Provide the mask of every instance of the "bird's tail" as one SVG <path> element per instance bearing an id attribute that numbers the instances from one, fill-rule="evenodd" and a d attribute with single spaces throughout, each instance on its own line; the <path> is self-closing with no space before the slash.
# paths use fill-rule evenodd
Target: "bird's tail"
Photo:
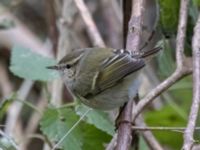
<path id="1" fill-rule="evenodd" d="M 154 48 L 150 50 L 142 52 L 141 57 L 142 58 L 146 58 L 151 57 L 157 54 L 162 48 L 161 47 L 157 47 L 155 48 Z"/>
<path id="2" fill-rule="evenodd" d="M 153 57 L 157 55 L 159 51 L 161 51 L 162 48 L 161 47 L 158 47 L 154 48 L 150 50 L 145 51 L 141 53 L 140 58 L 143 58 L 145 61 L 146 62 L 150 61 Z"/>

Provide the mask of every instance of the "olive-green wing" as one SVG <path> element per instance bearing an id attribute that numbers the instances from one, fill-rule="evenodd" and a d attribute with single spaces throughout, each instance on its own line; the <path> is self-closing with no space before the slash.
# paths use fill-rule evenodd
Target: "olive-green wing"
<path id="1" fill-rule="evenodd" d="M 140 59 L 132 58 L 130 54 L 126 53 L 121 53 L 114 55 L 103 62 L 100 67 L 100 70 L 96 76 L 93 81 L 93 85 L 91 90 L 93 94 L 96 93 L 100 92 L 108 88 L 113 86 L 118 82 L 128 75 L 134 72 L 135 72 L 143 67 L 144 67 L 145 63 L 143 59 Z"/>

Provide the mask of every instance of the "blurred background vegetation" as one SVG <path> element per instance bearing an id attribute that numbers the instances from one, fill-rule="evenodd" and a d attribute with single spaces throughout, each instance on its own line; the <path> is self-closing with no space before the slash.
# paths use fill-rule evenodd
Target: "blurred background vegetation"
<path id="1" fill-rule="evenodd" d="M 0 148 L 4 150 L 13 150 L 18 149 L 23 150 L 47 150 L 62 138 L 65 134 L 87 109 L 86 107 L 78 103 L 73 103 L 70 99 L 56 72 L 48 71 L 45 67 L 56 63 L 66 52 L 77 48 L 94 46 L 79 12 L 73 0 L 4 0 L 0 0 L 0 103 L 0 121 L 1 129 Z M 180 1 L 178 0 L 152 0 L 149 5 L 154 5 L 150 7 L 154 13 L 147 18 L 151 24 L 146 23 L 147 27 L 152 26 L 150 29 L 155 28 L 156 33 L 152 40 L 149 42 L 151 46 L 156 45 L 162 45 L 163 50 L 159 56 L 153 61 L 151 65 L 148 65 L 142 74 L 142 85 L 140 91 L 140 97 L 144 97 L 148 92 L 165 79 L 174 71 L 176 66 L 175 55 L 175 47 Z M 179 126 L 183 127 L 186 126 L 188 114 L 190 108 L 192 97 L 192 76 L 187 76 L 172 86 L 152 103 L 144 112 L 145 122 L 150 126 L 175 127 Z M 111 139 L 115 132 L 114 122 L 117 111 L 109 112 L 104 112 L 92 110 L 59 146 L 61 149 L 76 150 L 104 149 Z M 103 39 L 108 47 L 119 48 L 123 48 L 122 17 L 122 1 L 118 0 L 85 0 L 85 2 Z M 164 148 L 164 149 L 171 150 L 181 149 L 183 138 L 183 132 L 161 131 L 153 131 L 154 135 Z M 185 44 L 185 51 L 188 61 L 191 61 L 192 50 L 191 49 L 191 41 L 193 33 L 193 28 L 197 19 L 200 0 L 190 0 L 187 29 L 187 36 Z M 140 150 L 149 149 L 145 142 L 141 137 L 140 144 Z M 195 137 L 198 143 L 200 132 L 196 130 Z M 148 38 L 144 33 L 144 43 Z M 197 127 L 200 122 L 198 120 Z"/>

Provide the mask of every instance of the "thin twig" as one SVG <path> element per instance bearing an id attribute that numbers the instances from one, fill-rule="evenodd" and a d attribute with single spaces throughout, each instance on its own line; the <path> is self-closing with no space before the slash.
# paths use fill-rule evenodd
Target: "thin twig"
<path id="1" fill-rule="evenodd" d="M 54 150 L 58 148 L 59 146 L 64 140 L 74 129 L 83 119 L 92 109 L 93 108 L 91 108 L 87 109 L 84 113 L 83 115 L 82 113 L 82 115 L 76 123 L 71 127 L 59 141 L 53 146 L 52 150 Z"/>
<path id="2" fill-rule="evenodd" d="M 74 0 L 75 4 L 76 4 L 81 16 L 82 17 L 85 24 L 86 24 L 86 28 L 89 36 L 90 38 L 90 39 L 94 45 L 94 46 L 105 47 L 105 45 L 97 28 L 87 7 L 83 1 L 84 0 Z"/>
<path id="3" fill-rule="evenodd" d="M 9 135 L 13 135 L 13 130 L 15 129 L 16 123 L 18 119 L 21 109 L 23 105 L 24 104 L 17 102 L 19 101 L 15 101 L 10 107 L 9 109 L 7 118 L 6 123 L 5 133 Z M 26 98 L 31 89 L 33 85 L 33 82 L 31 81 L 25 80 L 22 84 L 18 92 L 17 93 L 17 99 L 26 100 Z"/>
<path id="4" fill-rule="evenodd" d="M 21 129 L 21 123 L 19 122 L 19 118 L 21 110 L 22 109 L 23 103 L 17 102 L 19 101 L 14 101 L 10 107 L 7 113 L 7 117 L 5 129 L 5 133 L 9 136 L 14 137 L 12 138 L 19 140 L 17 141 L 21 141 L 22 137 L 23 137 L 23 133 Z M 22 84 L 20 88 L 17 93 L 17 99 L 22 99 L 20 100 L 25 101 L 33 85 L 33 82 L 31 81 L 25 80 Z"/>
<path id="5" fill-rule="evenodd" d="M 188 0 L 182 0 L 181 4 L 178 31 L 177 38 L 176 55 L 177 63 L 177 67 L 174 73 L 160 84 L 148 94 L 141 100 L 139 102 L 134 110 L 133 115 L 133 119 L 134 121 L 140 112 L 150 103 L 159 95 L 166 90 L 176 82 L 180 79 L 184 77 L 186 75 L 191 74 L 192 70 L 192 68 L 190 68 L 184 67 L 184 44 L 186 28 L 187 20 L 187 10 L 182 10 L 185 9 L 186 9 L 188 5 Z"/>
<path id="6" fill-rule="evenodd" d="M 55 7 L 54 0 L 45 0 L 46 12 L 45 10 L 46 14 L 46 19 L 48 26 L 49 31 L 47 32 L 49 32 L 49 36 L 51 40 L 52 44 L 52 48 L 55 54 L 56 54 L 58 42 L 58 31 L 56 23 L 56 16 Z"/>
<path id="7" fill-rule="evenodd" d="M 200 40 L 200 14 L 196 25 L 194 30 L 194 34 L 192 43 L 193 53 L 193 100 L 190 113 L 188 122 L 187 127 L 184 134 L 184 140 L 183 149 L 186 150 L 191 150 L 194 143 L 193 136 L 197 119 L 198 115 L 199 108 L 200 102 L 200 42 L 199 44 Z"/>
<path id="8" fill-rule="evenodd" d="M 24 141 L 21 146 L 21 149 L 25 149 L 23 150 L 27 149 L 27 147 L 31 139 L 27 137 L 29 136 L 33 134 L 34 134 L 34 133 L 36 130 L 39 124 L 40 118 L 41 120 L 42 115 L 39 115 L 37 111 L 34 111 L 30 118 L 30 121 L 28 123 L 26 128 L 24 132 L 24 137 L 23 141 Z M 41 111 L 39 112 L 43 112 L 45 108 L 46 105 L 47 107 L 47 100 L 45 100 L 44 95 L 44 93 L 42 93 L 42 96 L 38 99 L 38 103 L 36 107 L 39 108 L 37 109 Z"/>
<path id="9" fill-rule="evenodd" d="M 146 132 L 141 132 L 142 135 L 148 146 L 152 149 L 159 150 L 163 150 L 163 149 L 156 139 L 155 138 L 153 134 L 152 134 L 150 130 L 158 129 L 159 127 L 147 127 L 142 117 L 138 117 L 135 122 L 136 126 L 132 126 L 132 130 L 135 130 L 144 131 Z M 117 144 L 117 134 L 115 134 L 112 139 L 110 143 L 108 145 L 106 149 L 107 150 L 111 150 L 115 149 L 115 148 Z M 162 128 L 163 128 L 165 127 L 160 127 Z"/>
<path id="10" fill-rule="evenodd" d="M 133 0 L 132 3 L 132 12 L 128 27 L 128 32 L 126 44 L 126 49 L 133 51 L 134 51 L 138 52 L 140 49 L 141 36 L 142 30 L 143 20 L 144 8 L 145 4 L 145 0 Z"/>
<path id="11" fill-rule="evenodd" d="M 183 70 L 176 70 L 171 76 L 166 79 L 161 83 L 142 99 L 140 100 L 136 106 L 133 111 L 133 120 L 135 120 L 138 115 L 143 111 L 146 106 L 150 103 L 158 96 L 163 92 L 166 90 L 176 82 L 185 76 L 191 73 L 193 71 L 189 69 L 185 69 Z"/>
<path id="12" fill-rule="evenodd" d="M 148 127 L 134 126 L 132 126 L 133 131 L 134 130 L 145 131 L 153 130 L 168 131 L 179 132 L 183 133 L 183 131 L 187 128 L 185 127 L 164 127 L 156 126 L 152 127 L 154 126 L 150 127 L 148 125 Z M 195 130 L 200 130 L 200 127 L 196 127 L 196 128 L 193 129 Z"/>
<path id="13" fill-rule="evenodd" d="M 155 150 L 163 150 L 163 149 L 159 143 L 156 139 L 153 134 L 150 130 L 146 130 L 145 132 L 141 132 L 142 135 L 145 141 L 149 147 L 150 149 Z M 135 124 L 137 126 L 132 126 L 132 130 L 137 130 L 141 131 L 140 129 L 136 129 L 137 127 L 142 128 L 148 128 L 143 119 L 141 115 L 136 119 Z"/>
<path id="14" fill-rule="evenodd" d="M 116 0 L 111 0 L 111 6 L 113 9 L 120 23 L 121 21 L 121 24 L 123 19 L 122 18 L 122 8 L 121 7 Z"/>
<path id="15" fill-rule="evenodd" d="M 103 18 L 101 19 L 105 22 L 103 23 L 106 27 L 106 29 L 104 29 L 105 35 L 107 37 L 105 41 L 107 42 L 105 43 L 109 45 L 109 47 L 115 48 L 117 49 L 122 48 L 122 20 L 118 20 L 120 19 L 116 16 L 119 15 L 115 13 L 113 5 L 114 1 L 115 0 L 113 0 L 113 4 L 112 1 L 104 0 L 102 0 L 100 3 L 103 10 L 102 13 Z M 120 13 L 121 12 L 119 8 L 118 13 Z M 117 6 L 117 1 L 115 1 L 115 2 Z"/>

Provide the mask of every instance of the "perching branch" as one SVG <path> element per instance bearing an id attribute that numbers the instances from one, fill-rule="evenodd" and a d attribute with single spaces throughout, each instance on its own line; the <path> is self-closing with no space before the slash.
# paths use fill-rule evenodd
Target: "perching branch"
<path id="1" fill-rule="evenodd" d="M 134 101 L 132 100 L 131 100 L 126 104 L 125 105 L 123 108 L 122 112 L 120 114 L 120 121 L 121 121 L 118 128 L 117 141 L 116 150 L 128 150 L 130 148 L 132 141 L 132 135 L 131 122 L 132 110 L 134 105 Z"/>
<path id="2" fill-rule="evenodd" d="M 126 44 L 126 49 L 130 50 L 134 52 L 138 52 L 139 50 L 141 38 L 140 33 L 142 33 L 143 14 L 145 1 L 143 0 L 133 0 L 132 3 L 132 9 L 131 16 L 129 22 L 127 35 Z M 127 103 L 124 107 L 120 116 L 121 121 L 118 128 L 118 134 L 117 141 L 116 150 L 126 150 L 130 149 L 131 144 L 132 140 L 132 135 L 131 122 L 133 106 L 135 105 L 133 100 L 131 100 L 127 102 Z M 136 96 L 134 100 L 139 98 L 138 97 L 138 96 Z"/>
<path id="3" fill-rule="evenodd" d="M 178 32 L 177 37 L 176 49 L 176 53 L 177 67 L 174 73 L 160 84 L 142 99 L 139 102 L 136 107 L 133 111 L 133 120 L 135 120 L 138 115 L 143 111 L 146 106 L 150 103 L 158 96 L 163 92 L 166 90 L 176 82 L 185 76 L 192 73 L 192 68 L 185 67 L 184 64 L 184 45 L 186 28 L 187 20 L 187 9 L 189 0 L 182 0 L 181 3 L 179 18 Z"/>
<path id="4" fill-rule="evenodd" d="M 135 123 L 135 126 L 130 127 L 132 128 L 132 130 L 142 131 L 145 130 L 145 132 L 141 132 L 141 134 L 143 137 L 148 146 L 152 149 L 160 150 L 164 150 L 163 149 L 156 139 L 155 138 L 152 133 L 151 130 L 157 129 L 157 127 L 153 128 L 155 127 L 150 127 L 146 126 L 145 122 L 144 122 L 142 117 L 139 118 L 138 117 Z M 106 150 L 111 150 L 115 149 L 115 148 L 117 144 L 117 134 L 115 134 L 112 139 L 111 141 L 106 148 Z M 164 126 L 163 128 L 165 128 Z"/>
<path id="5" fill-rule="evenodd" d="M 189 117 L 189 121 L 188 122 L 187 127 L 184 134 L 184 139 L 183 150 L 191 150 L 193 146 L 194 143 L 193 136 L 198 115 L 199 108 L 200 102 L 200 42 L 199 44 L 200 40 L 200 13 L 198 19 L 198 20 L 194 29 L 194 34 L 192 42 L 193 54 L 193 100 Z"/>

